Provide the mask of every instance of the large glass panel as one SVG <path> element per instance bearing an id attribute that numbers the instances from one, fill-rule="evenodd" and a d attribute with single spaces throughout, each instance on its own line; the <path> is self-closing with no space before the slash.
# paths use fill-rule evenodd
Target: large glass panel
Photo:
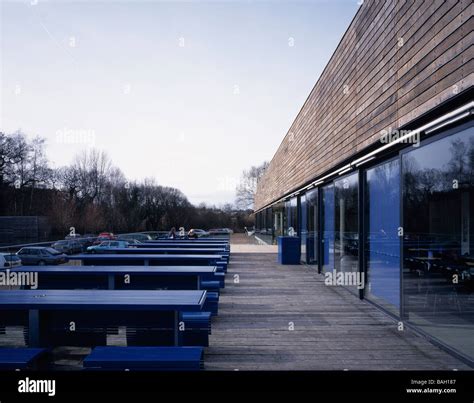
<path id="1" fill-rule="evenodd" d="M 285 234 L 292 236 L 298 236 L 299 229 L 298 226 L 298 222 L 297 197 L 294 197 L 285 203 L 286 207 L 287 226 Z"/>
<path id="2" fill-rule="evenodd" d="M 307 218 L 306 197 L 306 193 L 300 197 L 300 201 L 301 219 L 300 229 L 301 249 L 301 260 L 306 263 L 307 247 L 308 232 L 307 225 Z"/>
<path id="3" fill-rule="evenodd" d="M 403 225 L 404 229 L 403 250 L 403 301 L 402 310 L 404 317 L 421 329 L 474 360 L 474 218 L 474 128 L 470 127 L 404 154 L 402 158 L 403 188 Z"/>
<path id="4" fill-rule="evenodd" d="M 259 233 L 261 228 L 261 212 L 257 212 L 255 218 L 255 227 L 256 233 Z"/>
<path id="5" fill-rule="evenodd" d="M 359 267 L 358 262 L 358 251 L 359 247 L 358 232 L 359 223 L 358 206 L 358 173 L 355 173 L 335 181 L 335 221 L 334 262 L 336 272 L 358 272 Z M 356 286 L 356 283 L 351 284 Z"/>
<path id="6" fill-rule="evenodd" d="M 273 206 L 273 218 L 274 234 L 274 238 L 275 236 L 274 242 L 276 242 L 276 238 L 285 234 L 287 226 L 286 214 L 285 207 L 285 203 L 281 202 Z"/>
<path id="7" fill-rule="evenodd" d="M 309 264 L 318 264 L 318 248 L 319 242 L 318 224 L 319 220 L 318 203 L 318 189 L 314 189 L 306 193 L 307 228 L 306 255 L 307 253 L 306 262 Z"/>
<path id="8" fill-rule="evenodd" d="M 261 212 L 262 216 L 262 224 L 258 237 L 259 239 L 267 244 L 272 244 L 273 240 L 273 234 L 272 225 L 273 227 L 272 218 L 272 208 L 268 208 Z"/>
<path id="9" fill-rule="evenodd" d="M 321 224 L 321 231 L 322 235 L 321 246 L 321 264 L 322 272 L 332 271 L 334 268 L 334 186 L 331 184 L 322 188 Z"/>
<path id="10" fill-rule="evenodd" d="M 400 238 L 398 232 L 400 225 L 400 171 L 400 162 L 396 159 L 379 165 L 366 171 L 365 202 L 365 257 L 367 273 L 366 297 L 377 303 L 398 316 L 400 311 Z"/>

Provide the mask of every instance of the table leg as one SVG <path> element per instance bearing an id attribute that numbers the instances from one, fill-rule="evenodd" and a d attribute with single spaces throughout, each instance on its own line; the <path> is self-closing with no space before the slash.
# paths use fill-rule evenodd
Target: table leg
<path id="1" fill-rule="evenodd" d="M 197 277 L 197 286 L 196 290 L 200 290 L 201 278 L 201 277 L 199 274 Z"/>
<path id="2" fill-rule="evenodd" d="M 145 259 L 144 261 L 144 265 L 147 266 L 149 266 L 149 259 Z"/>
<path id="3" fill-rule="evenodd" d="M 109 274 L 108 275 L 108 289 L 111 290 L 115 289 L 115 275 L 111 273 Z"/>
<path id="4" fill-rule="evenodd" d="M 179 311 L 174 310 L 174 344 L 175 346 L 179 346 Z"/>
<path id="5" fill-rule="evenodd" d="M 29 343 L 29 347 L 39 347 L 40 345 L 40 327 L 39 314 L 39 310 L 35 310 L 31 309 L 33 310 L 29 310 L 29 321 L 28 325 Z"/>

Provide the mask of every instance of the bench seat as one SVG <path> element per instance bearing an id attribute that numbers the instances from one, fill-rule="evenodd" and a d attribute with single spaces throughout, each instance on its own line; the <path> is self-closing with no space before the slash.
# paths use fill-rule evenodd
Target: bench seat
<path id="1" fill-rule="evenodd" d="M 201 280 L 200 285 L 200 289 L 203 290 L 215 292 L 217 292 L 219 293 L 221 287 L 220 286 L 220 282 L 216 280 Z"/>
<path id="2" fill-rule="evenodd" d="M 0 348 L 0 369 L 5 370 L 30 369 L 36 369 L 38 362 L 40 358 L 44 357 L 48 350 L 43 348 Z"/>
<path id="3" fill-rule="evenodd" d="M 212 316 L 217 316 L 218 312 L 219 298 L 219 293 L 217 292 L 207 292 L 206 299 L 204 303 L 203 310 L 204 311 L 211 312 Z"/>
<path id="4" fill-rule="evenodd" d="M 199 347 L 111 347 L 97 347 L 92 350 L 91 354 L 84 359 L 83 363 L 84 369 L 95 370 L 149 370 L 172 371 L 197 371 L 203 369 L 203 348 Z"/>
<path id="5" fill-rule="evenodd" d="M 209 346 L 209 334 L 211 334 L 211 312 L 182 312 L 180 315 L 180 319 L 184 324 L 184 329 L 179 332 L 180 346 L 200 346 L 205 347 Z"/>

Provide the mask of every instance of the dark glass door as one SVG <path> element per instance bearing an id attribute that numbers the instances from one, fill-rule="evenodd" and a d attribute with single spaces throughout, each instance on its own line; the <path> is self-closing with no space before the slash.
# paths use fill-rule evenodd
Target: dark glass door
<path id="1" fill-rule="evenodd" d="M 334 268 L 334 186 L 332 184 L 325 186 L 321 189 L 322 195 L 321 199 L 322 203 L 321 208 L 321 235 L 322 235 L 320 252 L 321 256 L 320 264 L 322 272 L 332 271 Z"/>
<path id="2" fill-rule="evenodd" d="M 400 315 L 400 239 L 399 235 L 400 219 L 400 164 L 398 158 L 369 169 L 365 173 L 365 255 L 367 278 L 365 297 L 374 301 L 396 315 Z"/>
<path id="3" fill-rule="evenodd" d="M 309 264 L 318 264 L 319 236 L 319 230 L 318 193 L 318 189 L 314 189 L 307 192 L 306 197 L 306 216 L 307 228 L 306 251 L 306 262 Z"/>

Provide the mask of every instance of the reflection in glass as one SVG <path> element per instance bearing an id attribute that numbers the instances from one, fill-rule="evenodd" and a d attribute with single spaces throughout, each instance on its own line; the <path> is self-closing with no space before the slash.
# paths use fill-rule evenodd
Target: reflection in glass
<path id="1" fill-rule="evenodd" d="M 307 241 L 308 237 L 307 218 L 306 195 L 305 194 L 300 197 L 301 221 L 300 227 L 301 249 L 301 259 L 303 262 L 307 262 Z"/>
<path id="2" fill-rule="evenodd" d="M 308 264 L 318 264 L 318 240 L 319 242 L 318 223 L 319 219 L 318 214 L 318 189 L 314 189 L 306 193 L 307 230 L 308 234 L 306 244 L 307 260 L 306 260 Z"/>
<path id="3" fill-rule="evenodd" d="M 335 237 L 334 248 L 335 270 L 338 272 L 358 272 L 358 250 L 359 246 L 358 235 L 358 173 L 355 173 L 339 180 L 335 181 Z"/>
<path id="4" fill-rule="evenodd" d="M 273 228 L 272 219 L 272 208 L 270 207 L 261 212 L 257 213 L 256 218 L 256 223 L 259 223 L 256 227 L 256 233 L 259 239 L 263 241 L 268 244 L 273 244 L 273 233 L 272 226 Z"/>
<path id="5" fill-rule="evenodd" d="M 285 203 L 286 209 L 287 225 L 285 229 L 285 235 L 298 236 L 298 221 L 297 200 L 296 196 Z"/>
<path id="6" fill-rule="evenodd" d="M 404 209 L 403 216 L 404 233 L 403 246 L 403 286 L 404 292 L 403 307 L 406 318 L 423 330 L 474 360 L 474 296 L 473 292 L 474 268 L 474 127 L 462 131 L 404 154 L 402 158 L 403 202 Z"/>
<path id="7" fill-rule="evenodd" d="M 321 232 L 322 236 L 321 245 L 321 262 L 322 272 L 332 271 L 334 268 L 334 186 L 331 184 L 322 188 L 321 225 Z"/>
<path id="8" fill-rule="evenodd" d="M 397 231 L 400 226 L 400 185 L 399 160 L 395 159 L 377 166 L 366 171 L 365 204 L 365 225 L 366 229 L 365 240 L 365 247 L 366 265 L 368 278 L 365 296 L 374 301 L 393 313 L 399 316 L 400 300 L 400 238 Z"/>
<path id="9" fill-rule="evenodd" d="M 273 228 L 275 240 L 276 238 L 285 234 L 285 229 L 287 228 L 286 224 L 287 222 L 286 218 L 285 203 L 281 202 L 274 205 L 272 211 L 273 209 Z"/>

